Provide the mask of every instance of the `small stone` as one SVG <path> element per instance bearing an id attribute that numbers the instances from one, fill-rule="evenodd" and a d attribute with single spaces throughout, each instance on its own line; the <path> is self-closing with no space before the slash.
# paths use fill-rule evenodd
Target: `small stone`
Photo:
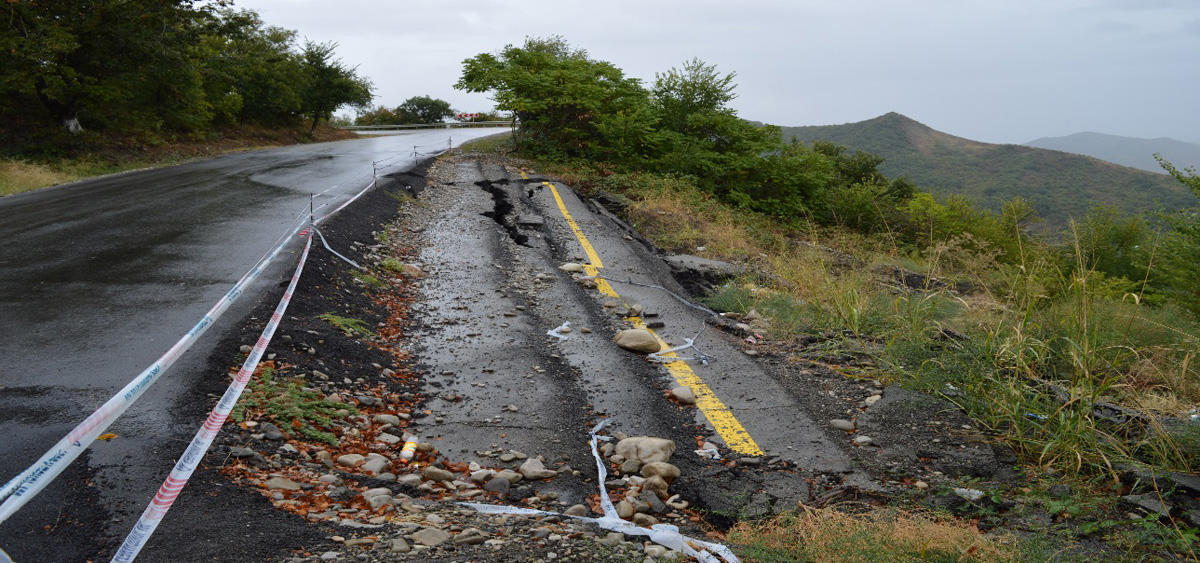
<path id="1" fill-rule="evenodd" d="M 389 459 L 377 453 L 369 453 L 361 467 L 364 471 L 370 474 L 379 474 L 383 473 L 387 470 L 391 463 Z"/>
<path id="2" fill-rule="evenodd" d="M 402 264 L 399 273 L 406 278 L 414 278 L 418 279 L 423 278 L 427 275 L 418 267 L 411 264 Z"/>
<path id="3" fill-rule="evenodd" d="M 337 457 L 337 464 L 348 467 L 356 467 L 364 462 L 365 457 L 359 454 L 345 454 Z"/>
<path id="4" fill-rule="evenodd" d="M 625 540 L 624 534 L 617 532 L 610 532 L 597 542 L 610 547 L 615 547 Z"/>
<path id="5" fill-rule="evenodd" d="M 668 506 L 651 490 L 644 490 L 638 497 L 639 500 L 645 503 L 649 506 L 650 511 L 659 514 L 667 513 L 669 510 Z"/>
<path id="6" fill-rule="evenodd" d="M 1051 486 L 1047 489 L 1047 493 L 1052 497 L 1061 498 L 1069 497 L 1071 494 L 1071 489 L 1070 485 L 1060 483 Z"/>
<path id="7" fill-rule="evenodd" d="M 477 528 L 467 528 L 454 537 L 453 542 L 457 544 L 475 545 L 483 543 L 487 539 L 483 532 Z"/>
<path id="8" fill-rule="evenodd" d="M 854 444 L 861 446 L 865 446 L 870 445 L 874 440 L 868 436 L 864 435 L 857 435 L 853 440 Z"/>
<path id="9" fill-rule="evenodd" d="M 300 490 L 300 485 L 294 481 L 283 477 L 272 477 L 265 482 L 267 489 L 288 490 Z"/>
<path id="10" fill-rule="evenodd" d="M 371 496 L 367 501 L 373 511 L 381 507 L 386 506 L 394 506 L 396 502 L 394 498 L 388 494 Z"/>
<path id="11" fill-rule="evenodd" d="M 397 477 L 396 480 L 399 484 L 411 487 L 415 487 L 421 485 L 422 479 L 418 474 L 405 474 Z"/>
<path id="12" fill-rule="evenodd" d="M 402 438 L 390 433 L 380 433 L 376 438 L 377 441 L 387 444 L 392 445 L 402 442 Z"/>
<path id="13" fill-rule="evenodd" d="M 552 470 L 546 469 L 541 461 L 536 458 L 530 458 L 523 463 L 519 469 L 520 473 L 527 479 L 544 479 L 556 476 L 557 472 Z"/>
<path id="14" fill-rule="evenodd" d="M 388 414 L 375 414 L 372 418 L 375 422 L 383 424 L 390 424 L 396 426 L 400 424 L 400 419 L 396 415 Z"/>
<path id="15" fill-rule="evenodd" d="M 620 347 L 627 350 L 648 354 L 661 351 L 661 346 L 659 342 L 652 333 L 644 329 L 628 329 L 618 332 L 614 337 L 614 342 Z"/>
<path id="16" fill-rule="evenodd" d="M 635 513 L 632 518 L 633 523 L 638 526 L 648 528 L 658 523 L 658 521 L 655 517 L 642 513 Z"/>
<path id="17" fill-rule="evenodd" d="M 629 519 L 635 514 L 635 506 L 627 500 L 620 500 L 615 507 L 619 517 L 623 519 Z"/>
<path id="18" fill-rule="evenodd" d="M 248 354 L 253 350 L 252 346 L 248 345 L 242 345 L 239 347 L 239 351 L 244 354 Z"/>
<path id="19" fill-rule="evenodd" d="M 450 534 L 440 529 L 430 527 L 424 528 L 412 535 L 412 540 L 417 544 L 432 547 L 442 544 L 451 538 Z"/>
<path id="20" fill-rule="evenodd" d="M 383 487 L 374 488 L 365 490 L 361 494 L 364 499 L 369 499 L 376 496 L 385 495 L 391 495 L 391 490 L 387 488 Z"/>
<path id="21" fill-rule="evenodd" d="M 390 541 L 389 548 L 392 553 L 406 553 L 412 549 L 407 542 L 402 538 L 395 538 Z"/>
<path id="22" fill-rule="evenodd" d="M 644 546 L 643 551 L 647 557 L 663 557 L 667 552 L 667 548 L 663 546 L 654 544 L 648 544 Z"/>
<path id="23" fill-rule="evenodd" d="M 870 396 L 863 400 L 863 404 L 868 407 L 872 406 L 882 399 L 882 395 L 876 394 Z"/>
<path id="24" fill-rule="evenodd" d="M 508 469 L 504 469 L 496 473 L 494 480 L 497 478 L 507 481 L 511 484 L 515 484 L 521 481 L 523 478 L 522 474 L 516 472 Z"/>
<path id="25" fill-rule="evenodd" d="M 472 472 L 470 475 L 470 480 L 475 483 L 483 483 L 491 479 L 495 472 L 489 469 L 483 469 Z"/>
<path id="26" fill-rule="evenodd" d="M 636 459 L 628 459 L 620 465 L 620 472 L 625 475 L 630 475 L 638 473 L 641 469 L 642 463 Z"/>
<path id="27" fill-rule="evenodd" d="M 336 475 L 332 474 L 325 474 L 318 477 L 318 482 L 332 484 L 337 484 L 341 482 L 341 478 Z"/>
<path id="28" fill-rule="evenodd" d="M 964 499 L 972 502 L 978 500 L 983 497 L 985 493 L 980 490 L 969 488 L 956 488 L 952 490 L 956 495 Z"/>
<path id="29" fill-rule="evenodd" d="M 693 405 L 696 403 L 696 397 L 694 392 L 689 386 L 678 386 L 671 389 L 670 392 L 675 399 L 684 404 Z"/>
<path id="30" fill-rule="evenodd" d="M 587 506 L 582 504 L 575 504 L 567 509 L 563 514 L 570 516 L 579 516 L 581 517 L 589 515 L 589 510 Z"/>
<path id="31" fill-rule="evenodd" d="M 849 420 L 841 419 L 833 419 L 829 421 L 829 425 L 835 429 L 842 430 L 848 432 L 855 430 L 855 423 Z"/>
<path id="32" fill-rule="evenodd" d="M 625 459 L 635 459 L 644 463 L 650 463 L 658 461 L 667 462 L 675 450 L 675 444 L 672 440 L 645 436 L 623 438 L 619 441 L 615 448 L 616 455 L 620 455 Z"/>
<path id="33" fill-rule="evenodd" d="M 498 459 L 502 462 L 508 463 L 516 460 L 517 459 L 515 455 L 511 453 L 505 453 L 500 455 Z"/>
<path id="34" fill-rule="evenodd" d="M 914 483 L 914 487 L 918 489 L 923 490 L 928 489 L 929 487 L 928 483 L 927 483 L 923 481 L 919 480 Z"/>
<path id="35" fill-rule="evenodd" d="M 593 333 L 591 329 L 587 327 L 581 327 L 580 332 L 583 334 L 588 334 Z"/>
<path id="36" fill-rule="evenodd" d="M 341 554 L 335 551 L 328 551 L 321 554 L 320 559 L 326 561 L 334 560 L 340 558 Z"/>
<path id="37" fill-rule="evenodd" d="M 439 481 L 450 481 L 454 479 L 454 474 L 451 472 L 437 467 L 429 466 L 424 469 L 422 473 L 423 477 L 428 480 Z"/>
<path id="38" fill-rule="evenodd" d="M 570 273 L 584 272 L 584 265 L 577 263 L 570 262 L 572 263 L 565 263 L 559 266 L 559 270 Z"/>
<path id="39" fill-rule="evenodd" d="M 487 491 L 503 495 L 507 494 L 511 486 L 511 482 L 506 479 L 502 478 L 497 477 L 490 480 L 484 484 L 483 489 Z"/>
<path id="40" fill-rule="evenodd" d="M 681 472 L 679 468 L 669 463 L 663 462 L 652 462 L 644 465 L 641 469 L 641 475 L 644 477 L 661 476 L 666 482 L 670 483 L 680 476 Z"/>
<path id="41" fill-rule="evenodd" d="M 646 479 L 642 485 L 642 488 L 649 491 L 652 491 L 661 498 L 665 498 L 668 496 L 667 491 L 669 486 L 665 479 L 657 474 Z"/>

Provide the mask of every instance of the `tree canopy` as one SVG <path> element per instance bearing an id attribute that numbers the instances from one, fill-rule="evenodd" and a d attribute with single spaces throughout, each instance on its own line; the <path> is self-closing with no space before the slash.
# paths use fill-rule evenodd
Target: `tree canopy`
<path id="1" fill-rule="evenodd" d="M 360 114 L 354 122 L 358 125 L 380 125 L 442 123 L 446 118 L 453 116 L 454 112 L 449 102 L 426 95 L 411 97 L 395 108 L 388 108 L 380 106 Z"/>
<path id="2" fill-rule="evenodd" d="M 4 31 L 0 36 L 0 48 L 6 55 L 0 70 L 0 127 L 25 134 L 55 128 L 126 131 L 201 131 L 242 122 L 272 125 L 296 122 L 300 117 L 325 118 L 341 105 L 364 105 L 371 100 L 371 84 L 334 56 L 335 45 L 310 43 L 298 47 L 295 32 L 264 24 L 254 11 L 228 9 L 225 2 L 138 0 L 13 0 L 6 3 Z"/>

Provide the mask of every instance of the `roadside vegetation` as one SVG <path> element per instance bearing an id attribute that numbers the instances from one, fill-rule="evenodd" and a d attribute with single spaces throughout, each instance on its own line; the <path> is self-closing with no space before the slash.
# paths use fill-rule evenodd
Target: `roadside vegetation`
<path id="1" fill-rule="evenodd" d="M 842 373 L 927 391 L 953 401 L 1016 453 L 1031 485 L 1002 493 L 1025 496 L 1072 525 L 1074 537 L 1098 537 L 1135 558 L 1155 549 L 1195 559 L 1197 530 L 1181 518 L 1125 518 L 1116 498 L 1132 490 L 1121 478 L 1132 471 L 1195 473 L 1200 467 L 1200 365 L 1200 295 L 1194 280 L 1200 272 L 1200 209 L 1194 207 L 1141 218 L 1100 206 L 1052 237 L 1029 232 L 1037 216 L 1027 201 L 1015 197 L 993 213 L 960 196 L 938 197 L 902 178 L 887 178 L 877 170 L 882 159 L 831 144 L 786 142 L 777 128 L 743 122 L 728 105 L 734 98 L 734 76 L 696 59 L 660 74 L 649 87 L 551 36 L 466 59 L 458 88 L 494 94 L 499 110 L 514 112 L 520 126 L 506 147 L 584 191 L 624 201 L 626 218 L 661 249 L 748 264 L 753 272 L 709 295 L 707 304 L 719 310 L 769 318 L 772 337 L 800 343 L 819 336 L 819 351 L 793 349 L 788 360 L 799 363 L 855 359 Z M 835 541 L 889 542 L 900 521 L 807 512 L 737 527 L 737 535 L 761 554 L 779 548 L 799 559 L 825 560 L 794 540 Z M 1003 550 L 985 543 L 914 544 L 880 558 L 1005 559 Z M 1200 197 L 1200 175 L 1162 163 L 1166 171 Z M 1051 482 L 1072 483 L 1068 497 L 1045 496 Z M 788 545 L 772 547 L 782 526 Z M 493 140 L 491 150 L 507 150 Z"/>
<path id="2" fill-rule="evenodd" d="M 372 99 L 371 84 L 351 66 L 337 58 L 334 43 L 299 42 L 296 32 L 265 24 L 254 11 L 233 9 L 225 2 L 133 0 L 84 10 L 72 3 L 16 0 L 5 3 L 0 49 L 7 55 L 0 71 L 0 172 L 0 194 L 8 194 L 91 175 L 169 162 L 176 158 L 217 152 L 221 149 L 338 137 L 317 127 L 342 105 L 365 108 Z"/>

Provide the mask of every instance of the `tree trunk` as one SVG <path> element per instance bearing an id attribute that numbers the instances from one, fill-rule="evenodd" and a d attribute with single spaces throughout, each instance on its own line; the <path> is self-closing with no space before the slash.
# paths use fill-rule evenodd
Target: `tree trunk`
<path id="1" fill-rule="evenodd" d="M 312 124 L 309 133 L 310 137 L 314 135 L 320 118 L 319 116 L 314 116 Z"/>

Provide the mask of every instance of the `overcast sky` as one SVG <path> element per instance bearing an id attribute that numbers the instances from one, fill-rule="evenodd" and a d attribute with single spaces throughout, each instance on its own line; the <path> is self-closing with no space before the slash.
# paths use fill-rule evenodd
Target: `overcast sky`
<path id="1" fill-rule="evenodd" d="M 450 101 L 456 110 L 477 111 L 492 109 L 488 97 L 453 90 L 463 59 L 535 36 L 558 34 L 596 58 L 614 63 L 628 74 L 652 83 L 654 75 L 695 56 L 737 74 L 738 96 L 733 105 L 742 117 L 782 125 L 852 123 L 895 110 L 942 131 L 983 141 L 1021 143 L 1040 137 L 1091 131 L 1140 137 L 1170 137 L 1200 143 L 1200 0 L 790 0 L 591 1 L 405 0 L 236 0 L 236 6 L 257 10 L 267 23 L 297 30 L 303 38 L 340 43 L 339 56 L 375 82 L 378 104 L 393 106 L 414 95 L 430 95 Z"/>

